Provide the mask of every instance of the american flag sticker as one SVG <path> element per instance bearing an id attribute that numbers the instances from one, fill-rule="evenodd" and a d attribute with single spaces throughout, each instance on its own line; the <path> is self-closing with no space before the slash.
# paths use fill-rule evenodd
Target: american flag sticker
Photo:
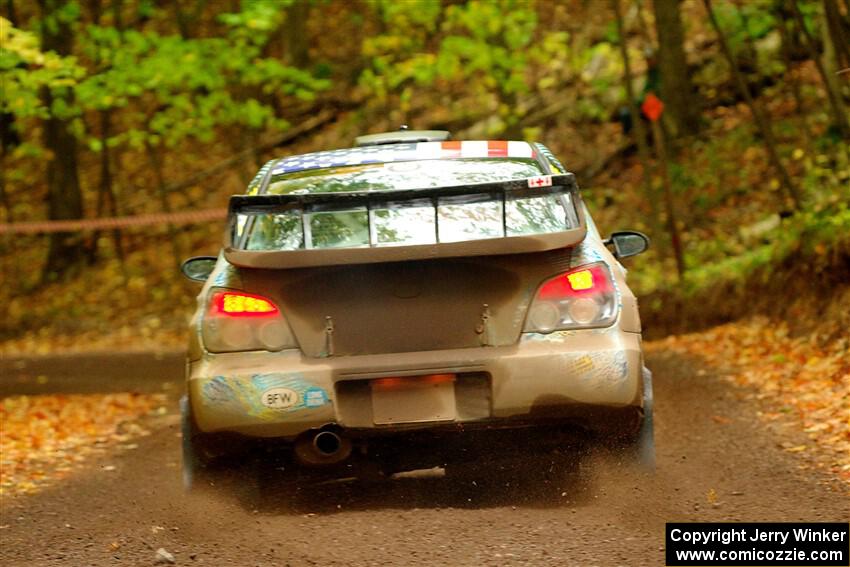
<path id="1" fill-rule="evenodd" d="M 534 159 L 536 152 L 529 143 L 521 141 L 446 141 L 436 142 L 401 143 L 381 146 L 371 146 L 318 152 L 288 157 L 274 162 L 272 174 L 276 175 L 308 170 L 347 166 L 433 159 L 482 158 L 517 158 Z"/>
<path id="2" fill-rule="evenodd" d="M 533 188 L 546 187 L 552 186 L 552 175 L 546 175 L 544 176 L 540 176 L 529 178 L 527 181 L 529 188 Z"/>

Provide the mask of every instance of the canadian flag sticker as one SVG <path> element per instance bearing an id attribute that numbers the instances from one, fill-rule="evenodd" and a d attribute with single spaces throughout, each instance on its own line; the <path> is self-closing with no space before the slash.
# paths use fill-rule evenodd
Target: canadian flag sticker
<path id="1" fill-rule="evenodd" d="M 527 180 L 528 184 L 528 187 L 532 188 L 545 187 L 552 186 L 552 175 L 547 175 L 545 176 L 539 176 L 530 178 Z"/>

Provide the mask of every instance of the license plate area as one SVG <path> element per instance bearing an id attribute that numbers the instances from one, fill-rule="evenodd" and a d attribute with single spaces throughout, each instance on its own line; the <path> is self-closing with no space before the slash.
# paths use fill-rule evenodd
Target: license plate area
<path id="1" fill-rule="evenodd" d="M 370 380 L 373 423 L 377 425 L 430 422 L 454 421 L 457 416 L 455 397 L 455 388 L 456 374 L 436 374 L 435 375 L 382 378 Z"/>

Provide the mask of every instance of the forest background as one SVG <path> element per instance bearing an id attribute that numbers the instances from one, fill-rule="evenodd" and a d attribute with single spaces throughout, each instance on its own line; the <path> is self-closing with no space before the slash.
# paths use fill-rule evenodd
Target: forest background
<path id="1" fill-rule="evenodd" d="M 2 174 L 0 178 L 0 353 L 20 354 L 93 349 L 180 349 L 197 287 L 180 276 L 178 264 L 189 255 L 216 254 L 223 230 L 223 208 L 267 160 L 297 153 L 349 146 L 357 135 L 399 128 L 448 129 L 456 139 L 527 139 L 545 142 L 577 177 L 602 232 L 628 228 L 644 231 L 653 239 L 652 251 L 628 263 L 631 283 L 639 295 L 647 334 L 655 337 L 760 314 L 791 323 L 793 333 L 816 333 L 820 341 L 845 340 L 850 317 L 850 121 L 850 2 L 846 0 L 468 0 L 276 0 L 79 0 L 5 0 L 0 7 L 0 72 L 2 76 Z M 58 225 L 42 222 L 141 217 L 141 224 L 47 232 Z M 657 124 L 640 117 L 642 105 L 656 96 L 665 106 Z"/>

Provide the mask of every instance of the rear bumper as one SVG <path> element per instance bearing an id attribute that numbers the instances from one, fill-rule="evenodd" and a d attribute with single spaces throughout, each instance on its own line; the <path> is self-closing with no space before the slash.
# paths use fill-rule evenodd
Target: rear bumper
<path id="1" fill-rule="evenodd" d="M 206 355 L 188 366 L 189 396 L 199 431 L 206 433 L 233 433 L 251 437 L 293 438 L 305 431 L 329 425 L 341 426 L 353 436 L 376 436 L 411 430 L 448 430 L 464 427 L 520 427 L 543 422 L 571 423 L 588 430 L 636 429 L 640 417 L 642 359 L 639 333 L 624 332 L 616 325 L 608 329 L 561 332 L 545 335 L 526 335 L 516 346 L 494 347 L 317 359 L 306 358 L 297 351 Z M 454 386 L 457 412 L 451 421 L 375 425 L 368 382 L 375 378 L 419 375 L 450 372 L 459 376 Z"/>

